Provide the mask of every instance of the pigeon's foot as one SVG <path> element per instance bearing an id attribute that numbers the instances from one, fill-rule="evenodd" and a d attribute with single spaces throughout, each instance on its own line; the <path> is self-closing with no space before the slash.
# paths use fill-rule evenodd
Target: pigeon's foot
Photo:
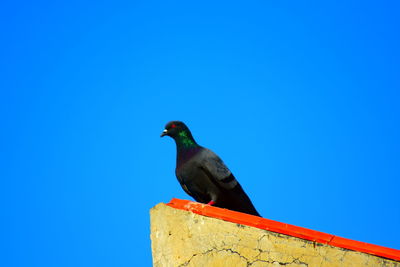
<path id="1" fill-rule="evenodd" d="M 207 205 L 211 205 L 211 206 L 215 204 L 216 202 L 215 203 L 212 199 L 208 204 L 207 202 Z"/>

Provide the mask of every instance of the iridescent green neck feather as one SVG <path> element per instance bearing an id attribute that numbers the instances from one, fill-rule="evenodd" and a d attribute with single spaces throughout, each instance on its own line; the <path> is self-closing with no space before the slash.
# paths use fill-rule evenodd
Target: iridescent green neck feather
<path id="1" fill-rule="evenodd" d="M 196 142 L 194 140 L 190 132 L 183 130 L 178 133 L 178 135 L 175 140 L 177 140 L 176 141 L 178 148 L 191 148 L 196 147 L 198 146 Z"/>

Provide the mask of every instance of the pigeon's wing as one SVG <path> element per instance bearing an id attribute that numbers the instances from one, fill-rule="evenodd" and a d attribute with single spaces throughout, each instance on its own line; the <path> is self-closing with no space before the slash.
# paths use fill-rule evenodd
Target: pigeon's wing
<path id="1" fill-rule="evenodd" d="M 210 200 L 208 200 L 208 196 L 205 196 L 200 189 L 199 191 L 198 188 L 198 187 L 192 185 L 192 186 L 187 185 L 184 181 L 183 177 L 179 176 L 178 180 L 181 186 L 186 193 L 192 197 L 197 201 L 203 203 L 205 203 Z"/>
<path id="2" fill-rule="evenodd" d="M 233 189 L 238 183 L 234 176 L 228 168 L 223 162 L 215 153 L 208 149 L 204 149 L 201 162 L 200 167 L 207 175 L 209 177 L 220 186 L 226 189 Z"/>
<path id="3" fill-rule="evenodd" d="M 185 184 L 180 180 L 182 179 L 178 179 L 179 182 L 184 191 L 189 195 L 193 197 L 194 197 L 193 195 L 189 190 L 186 185 L 187 184 Z"/>

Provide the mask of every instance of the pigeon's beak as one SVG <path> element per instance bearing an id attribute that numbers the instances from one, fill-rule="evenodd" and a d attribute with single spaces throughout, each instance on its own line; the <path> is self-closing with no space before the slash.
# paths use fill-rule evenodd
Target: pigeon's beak
<path id="1" fill-rule="evenodd" d="M 160 137 L 162 137 L 168 134 L 168 132 L 166 128 L 161 134 Z"/>

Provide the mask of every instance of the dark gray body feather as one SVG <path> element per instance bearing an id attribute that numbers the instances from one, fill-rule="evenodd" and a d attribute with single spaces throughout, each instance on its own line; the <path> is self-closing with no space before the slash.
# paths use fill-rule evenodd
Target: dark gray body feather
<path id="1" fill-rule="evenodd" d="M 258 216 L 260 216 L 256 210 L 248 197 L 240 185 L 231 172 L 219 157 L 213 152 L 207 148 L 199 147 L 199 149 L 190 155 L 181 155 L 177 162 L 176 175 L 183 189 L 198 202 L 207 203 L 211 201 L 215 201 L 215 206 L 221 207 Z M 181 153 L 186 153 L 182 151 Z"/>

